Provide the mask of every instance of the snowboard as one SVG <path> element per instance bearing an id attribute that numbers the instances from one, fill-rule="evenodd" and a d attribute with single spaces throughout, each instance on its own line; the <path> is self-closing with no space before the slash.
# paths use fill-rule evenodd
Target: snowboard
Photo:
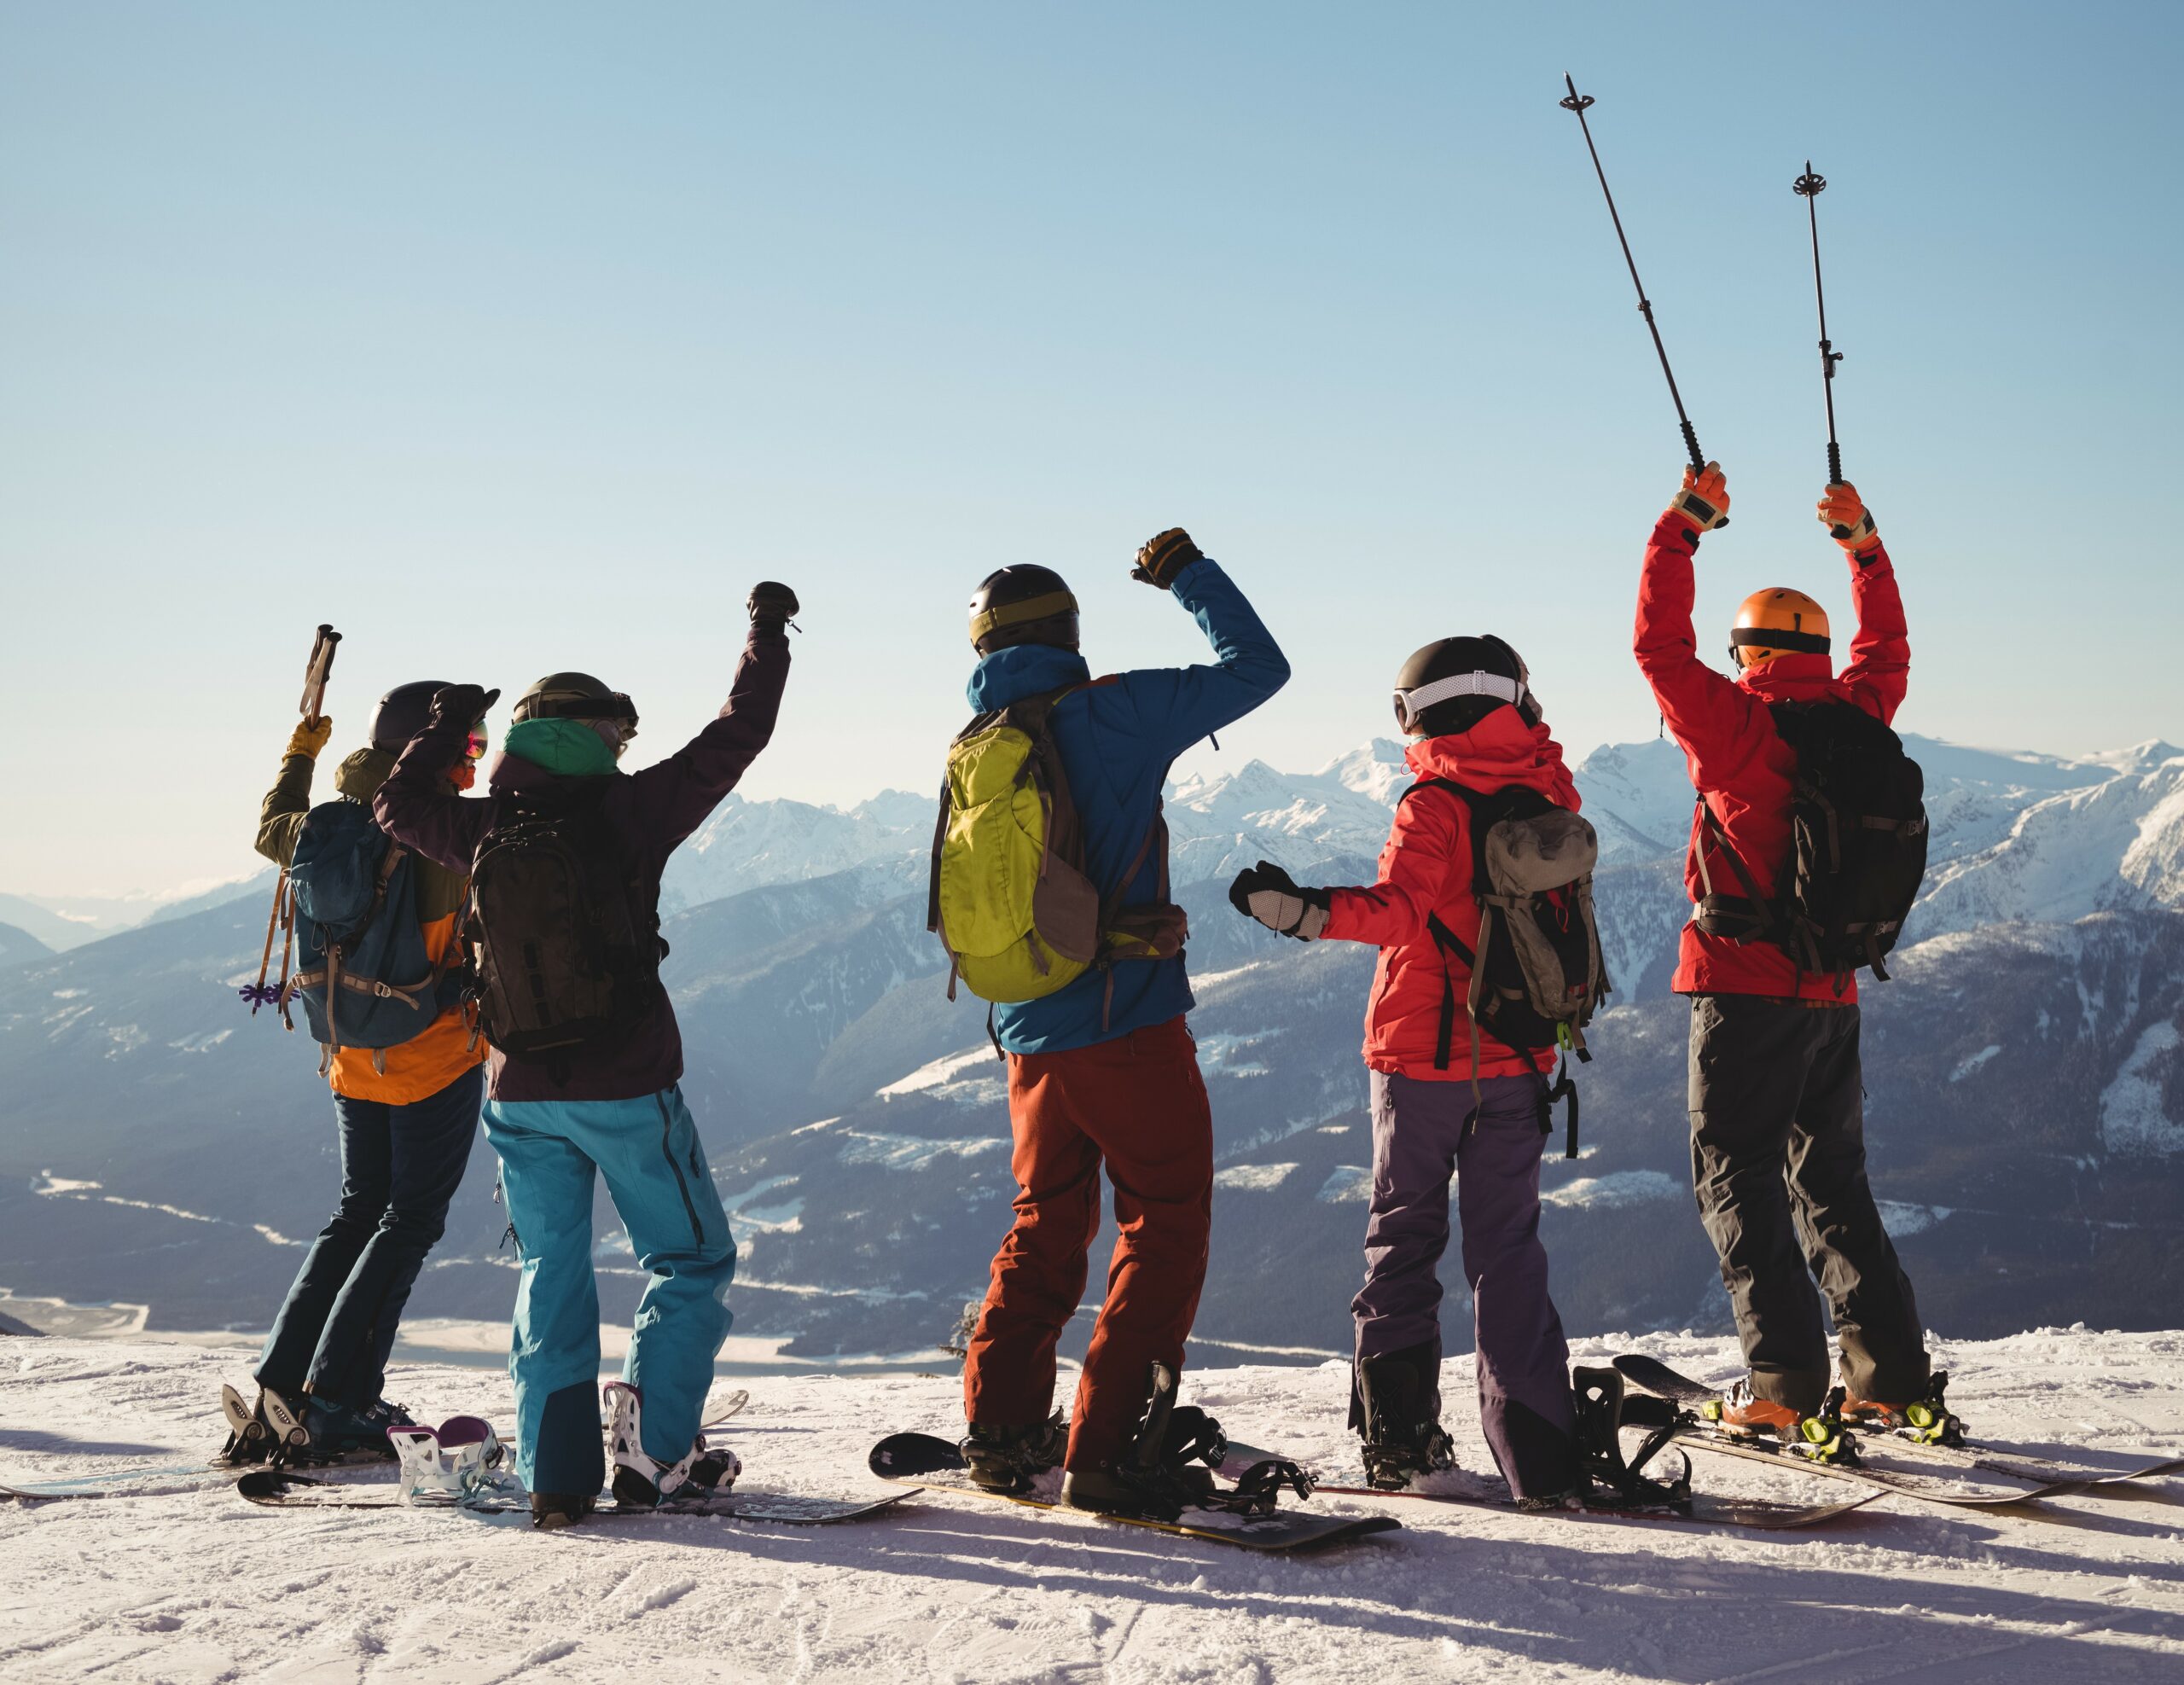
<path id="1" fill-rule="evenodd" d="M 585 1519 L 722 1517 L 740 1520 L 798 1525 L 824 1525 L 861 1519 L 887 1509 L 916 1494 L 918 1487 L 873 1499 L 844 1500 L 785 1494 L 734 1491 L 692 1508 L 601 1505 Z M 478 1502 L 404 1504 L 394 1493 L 357 1485 L 337 1485 L 287 1471 L 261 1468 L 246 1474 L 235 1484 L 238 1495 L 255 1505 L 280 1508 L 410 1510 L 417 1513 L 442 1510 L 473 1514 L 529 1514 L 529 1499 L 523 1496 L 493 1496 Z"/>
<path id="2" fill-rule="evenodd" d="M 242 1470 L 266 1471 L 262 1464 L 228 1461 L 217 1457 L 208 1461 L 178 1461 L 32 1481 L 0 1480 L 0 1497 L 28 1502 L 112 1497 L 136 1497 L 166 1495 L 104 1490 L 138 1480 L 174 1480 L 193 1476 L 193 1485 L 233 1481 Z M 253 1417 L 251 1408 L 234 1386 L 223 1385 L 222 1411 L 232 1435 L 239 1437 Z M 748 1390 L 739 1389 L 722 1397 L 700 1429 L 707 1432 L 723 1426 L 748 1407 Z M 380 1454 L 357 1454 L 308 1466 L 314 1470 L 386 1466 L 393 1460 Z"/>
<path id="3" fill-rule="evenodd" d="M 1391 1517 L 1310 1515 L 1292 1509 L 1258 1516 L 1208 1509 L 1189 1509 L 1176 1522 L 1079 1512 L 1101 1520 L 1263 1552 L 1278 1553 L 1314 1548 L 1364 1536 L 1400 1530 L 1401 1524 Z M 929 1479 L 934 1489 L 1048 1512 L 1061 1508 L 1057 1496 L 989 1492 L 969 1479 L 966 1461 L 956 1443 L 922 1433 L 898 1433 L 882 1439 L 873 1448 L 868 1461 L 874 1476 L 899 1484 Z"/>
<path id="4" fill-rule="evenodd" d="M 1589 1502 L 1577 1509 L 1519 1510 L 1502 1480 L 1484 1474 L 1451 1469 L 1432 1476 L 1434 1488 L 1387 1490 L 1363 1485 L 1319 1483 L 1316 1491 L 1369 1499 L 1395 1499 L 1482 1508 L 1518 1515 L 1576 1519 L 1594 1518 L 1741 1527 L 1768 1531 L 1790 1531 L 1819 1525 L 1855 1511 L 1885 1496 L 1874 1490 L 1836 1502 L 1804 1505 L 1760 1499 L 1740 1499 L 1693 1493 L 1687 1508 L 1637 1506 Z"/>
<path id="5" fill-rule="evenodd" d="M 2073 1479 L 2007 1486 L 1966 1483 L 1937 1474 L 1863 1461 L 1864 1439 L 1853 1441 L 1862 1449 L 1860 1462 L 1821 1461 L 1804 1455 L 1794 1445 L 1766 1438 L 1739 1438 L 1695 1418 L 1676 1432 L 1676 1443 L 1713 1455 L 1737 1457 L 1958 1508 L 1978 1509 L 2001 1508 L 2077 1490 L 2085 1483 Z M 1650 1357 L 1629 1353 L 1615 1358 L 1613 1367 L 1634 1386 L 1691 1412 L 1721 1396 L 1719 1391 L 1684 1376 Z"/>

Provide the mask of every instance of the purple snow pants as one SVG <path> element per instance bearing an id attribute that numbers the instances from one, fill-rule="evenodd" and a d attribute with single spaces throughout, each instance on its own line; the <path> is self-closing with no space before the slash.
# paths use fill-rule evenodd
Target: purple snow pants
<path id="1" fill-rule="evenodd" d="M 1529 1498 L 1567 1491 L 1579 1478 L 1566 1341 L 1548 1290 L 1548 1260 L 1538 1235 L 1544 1079 L 1535 1075 L 1484 1078 L 1475 1120 L 1471 1084 L 1371 1072 L 1373 1185 L 1366 1242 L 1366 1280 L 1352 1304 L 1359 1360 L 1427 1344 L 1438 1354 L 1443 1290 L 1435 1270 L 1449 1240 L 1449 1184 L 1455 1178 L 1463 1270 L 1474 1299 L 1477 1380 L 1482 1432 L 1514 1496 Z"/>

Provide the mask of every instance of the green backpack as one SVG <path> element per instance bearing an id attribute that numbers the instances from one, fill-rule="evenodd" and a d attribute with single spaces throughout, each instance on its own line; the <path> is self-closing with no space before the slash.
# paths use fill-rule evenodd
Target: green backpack
<path id="1" fill-rule="evenodd" d="M 1182 909 L 1166 905 L 1165 846 L 1162 847 L 1161 905 L 1118 911 L 1107 906 L 1086 873 L 1082 829 L 1050 728 L 1052 711 L 1074 686 L 1028 698 L 973 718 L 950 745 L 932 851 L 927 923 L 950 955 L 950 998 L 958 979 L 975 995 L 991 1002 L 1020 1002 L 1054 994 L 1094 968 L 1123 958 L 1171 956 L 1187 933 Z M 1133 880 L 1156 843 L 1165 845 L 1165 823 L 1158 817 L 1122 883 Z"/>

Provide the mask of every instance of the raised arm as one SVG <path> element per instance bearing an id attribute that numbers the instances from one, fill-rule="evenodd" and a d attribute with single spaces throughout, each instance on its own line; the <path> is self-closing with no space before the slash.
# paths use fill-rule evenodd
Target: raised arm
<path id="1" fill-rule="evenodd" d="M 1909 655 L 1907 625 L 1900 592 L 1889 556 L 1855 487 L 1846 483 L 1831 486 L 1820 504 L 1821 518 L 1833 532 L 1842 531 L 1847 535 L 1839 540 L 1851 565 L 1851 590 L 1857 625 L 1850 660 L 1839 677 L 1867 709 L 1885 723 L 1891 723 L 1907 693 Z"/>
<path id="2" fill-rule="evenodd" d="M 471 684 L 445 687 L 435 695 L 426 727 L 404 748 L 396 766 L 374 797 L 374 814 L 378 824 L 397 841 L 452 871 L 467 874 L 491 823 L 492 803 L 487 799 L 463 799 L 449 786 L 447 772 L 464 753 L 470 728 L 499 695 Z"/>
<path id="3" fill-rule="evenodd" d="M 798 611 L 793 595 L 776 585 L 781 598 L 765 598 L 764 585 L 752 596 L 751 628 L 728 697 L 719 713 L 680 752 L 631 776 L 636 822 L 641 834 L 657 842 L 663 856 L 694 830 L 732 789 L 771 737 L 791 663 L 785 620 Z"/>
<path id="4" fill-rule="evenodd" d="M 255 851 L 275 864 L 284 868 L 290 863 L 303 822 L 308 812 L 316 758 L 331 736 L 332 720 L 322 718 L 315 723 L 308 720 L 299 723 L 288 743 L 280 774 L 263 801 Z"/>
<path id="5" fill-rule="evenodd" d="M 1170 529 L 1143 547 L 1134 577 L 1165 588 L 1196 619 L 1216 655 L 1216 665 L 1134 671 L 1118 680 L 1137 713 L 1144 743 L 1164 764 L 1200 739 L 1252 712 L 1277 692 L 1291 676 L 1288 662 L 1252 607 L 1219 565 L 1205 557 L 1182 529 Z"/>
<path id="6" fill-rule="evenodd" d="M 1651 688 L 1666 727 L 1685 752 L 1693 784 L 1702 789 L 1722 787 L 1763 738 L 1754 730 L 1757 699 L 1699 659 L 1692 617 L 1695 595 L 1694 559 L 1701 524 L 1687 506 L 1696 499 L 1700 508 L 1713 508 L 1716 521 L 1729 506 L 1725 485 L 1717 468 L 1710 464 L 1706 476 L 1686 472 L 1686 489 L 1657 523 L 1643 558 L 1633 651 Z"/>

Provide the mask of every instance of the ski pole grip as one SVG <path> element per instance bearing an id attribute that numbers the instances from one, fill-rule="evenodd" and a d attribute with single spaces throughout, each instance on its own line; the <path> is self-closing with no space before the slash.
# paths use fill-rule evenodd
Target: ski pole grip
<path id="1" fill-rule="evenodd" d="M 1687 419 L 1682 419 L 1680 424 L 1693 473 L 1703 472 L 1706 465 L 1706 460 L 1696 437 L 1695 429 Z M 1715 522 L 1715 531 L 1731 524 L 1726 516 Z"/>
<path id="2" fill-rule="evenodd" d="M 1831 439 L 1828 447 L 1829 475 L 1828 483 L 1831 487 L 1844 483 L 1841 463 L 1839 446 L 1835 441 Z"/>

